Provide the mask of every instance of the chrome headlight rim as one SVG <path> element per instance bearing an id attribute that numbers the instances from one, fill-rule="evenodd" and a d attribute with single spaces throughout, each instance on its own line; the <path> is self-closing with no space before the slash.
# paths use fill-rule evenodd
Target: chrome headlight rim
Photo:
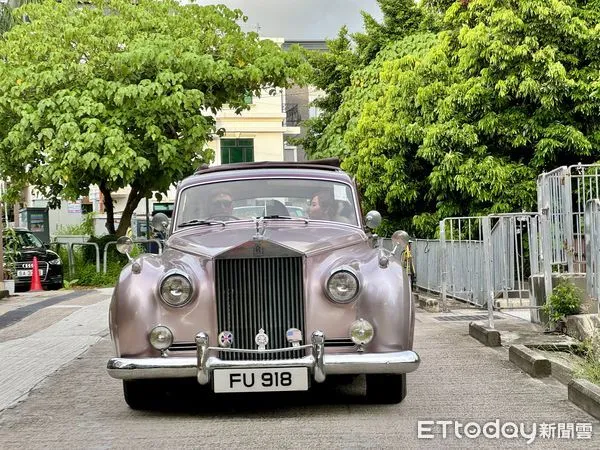
<path id="1" fill-rule="evenodd" d="M 363 318 L 359 318 L 351 323 L 348 329 L 349 334 L 350 338 L 355 345 L 363 346 L 369 344 L 373 340 L 375 333 L 375 329 L 373 325 L 367 320 Z"/>
<path id="2" fill-rule="evenodd" d="M 166 326 L 160 324 L 152 328 L 148 335 L 148 339 L 152 347 L 157 350 L 162 351 L 167 350 L 172 344 L 174 339 L 172 330 Z"/>
<path id="3" fill-rule="evenodd" d="M 170 307 L 175 308 L 180 308 L 188 305 L 192 302 L 194 295 L 194 287 L 190 276 L 186 273 L 180 270 L 175 269 L 169 271 L 164 274 L 160 281 L 158 285 L 158 292 L 159 296 L 163 303 Z M 163 293 L 163 289 L 165 282 L 171 278 L 177 276 L 181 277 L 186 280 L 189 285 L 189 294 L 188 298 L 184 301 L 180 303 L 176 303 L 171 301 L 165 297 Z"/>
<path id="4" fill-rule="evenodd" d="M 361 289 L 361 281 L 359 276 L 356 270 L 349 266 L 346 265 L 337 267 L 330 272 L 325 282 L 324 291 L 328 299 L 334 303 L 343 305 L 352 303 L 357 299 Z M 343 273 L 350 275 L 354 280 L 356 284 L 356 288 L 354 294 L 350 297 L 346 299 L 341 299 L 337 298 L 331 293 L 330 286 L 330 282 L 332 281 L 333 277 Z"/>

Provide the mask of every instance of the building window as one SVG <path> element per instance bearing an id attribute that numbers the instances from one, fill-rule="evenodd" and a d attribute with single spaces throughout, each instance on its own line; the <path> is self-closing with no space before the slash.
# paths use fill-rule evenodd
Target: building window
<path id="1" fill-rule="evenodd" d="M 254 143 L 253 139 L 224 139 L 226 138 L 220 140 L 221 152 L 221 164 L 237 163 L 242 162 L 254 162 Z"/>

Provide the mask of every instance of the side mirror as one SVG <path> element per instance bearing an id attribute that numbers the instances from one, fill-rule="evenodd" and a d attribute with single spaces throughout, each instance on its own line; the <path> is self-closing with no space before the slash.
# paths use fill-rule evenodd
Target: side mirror
<path id="1" fill-rule="evenodd" d="M 169 218 L 163 213 L 158 213 L 153 216 L 151 223 L 152 228 L 159 232 L 163 232 L 168 228 L 169 224 Z"/>
<path id="2" fill-rule="evenodd" d="M 394 245 L 392 252 L 392 254 L 395 254 L 398 248 L 405 249 L 408 244 L 410 240 L 410 235 L 406 232 L 401 230 L 397 230 L 399 231 L 394 232 L 391 238 L 392 242 Z"/>
<path id="3" fill-rule="evenodd" d="M 373 210 L 368 212 L 365 218 L 365 224 L 367 228 L 371 229 L 371 230 L 376 228 L 381 224 L 382 220 L 381 214 L 377 211 Z"/>
<path id="4" fill-rule="evenodd" d="M 130 254 L 133 248 L 134 244 L 132 239 L 126 236 L 122 236 L 118 238 L 116 246 L 118 252 L 127 256 L 130 261 L 132 260 Z"/>

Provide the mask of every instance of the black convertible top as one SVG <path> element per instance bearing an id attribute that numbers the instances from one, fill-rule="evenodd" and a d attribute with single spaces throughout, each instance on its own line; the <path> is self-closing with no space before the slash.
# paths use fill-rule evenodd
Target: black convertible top
<path id="1" fill-rule="evenodd" d="M 340 166 L 340 162 L 338 158 L 326 158 L 328 159 L 323 159 L 299 162 L 271 161 L 226 164 L 210 167 L 206 164 L 201 165 L 196 171 L 195 174 L 203 174 L 217 172 L 240 170 L 257 169 L 282 168 L 303 169 L 315 169 L 331 171 L 341 171 Z"/>

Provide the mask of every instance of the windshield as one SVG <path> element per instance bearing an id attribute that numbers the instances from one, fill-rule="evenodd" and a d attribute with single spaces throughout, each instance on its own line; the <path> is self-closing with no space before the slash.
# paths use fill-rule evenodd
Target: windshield
<path id="1" fill-rule="evenodd" d="M 215 183 L 193 186 L 182 191 L 178 202 L 175 222 L 176 226 L 192 221 L 215 220 L 231 221 L 263 217 L 289 217 L 345 223 L 358 226 L 355 201 L 351 187 L 343 183 L 306 179 L 254 179 Z"/>
<path id="2" fill-rule="evenodd" d="M 22 231 L 15 231 L 14 235 L 17 241 L 17 247 L 22 248 L 32 247 L 37 248 L 43 247 L 42 241 L 30 232 Z M 8 244 L 8 240 L 12 239 L 12 235 L 4 235 L 3 240 L 5 246 L 9 245 Z"/>

